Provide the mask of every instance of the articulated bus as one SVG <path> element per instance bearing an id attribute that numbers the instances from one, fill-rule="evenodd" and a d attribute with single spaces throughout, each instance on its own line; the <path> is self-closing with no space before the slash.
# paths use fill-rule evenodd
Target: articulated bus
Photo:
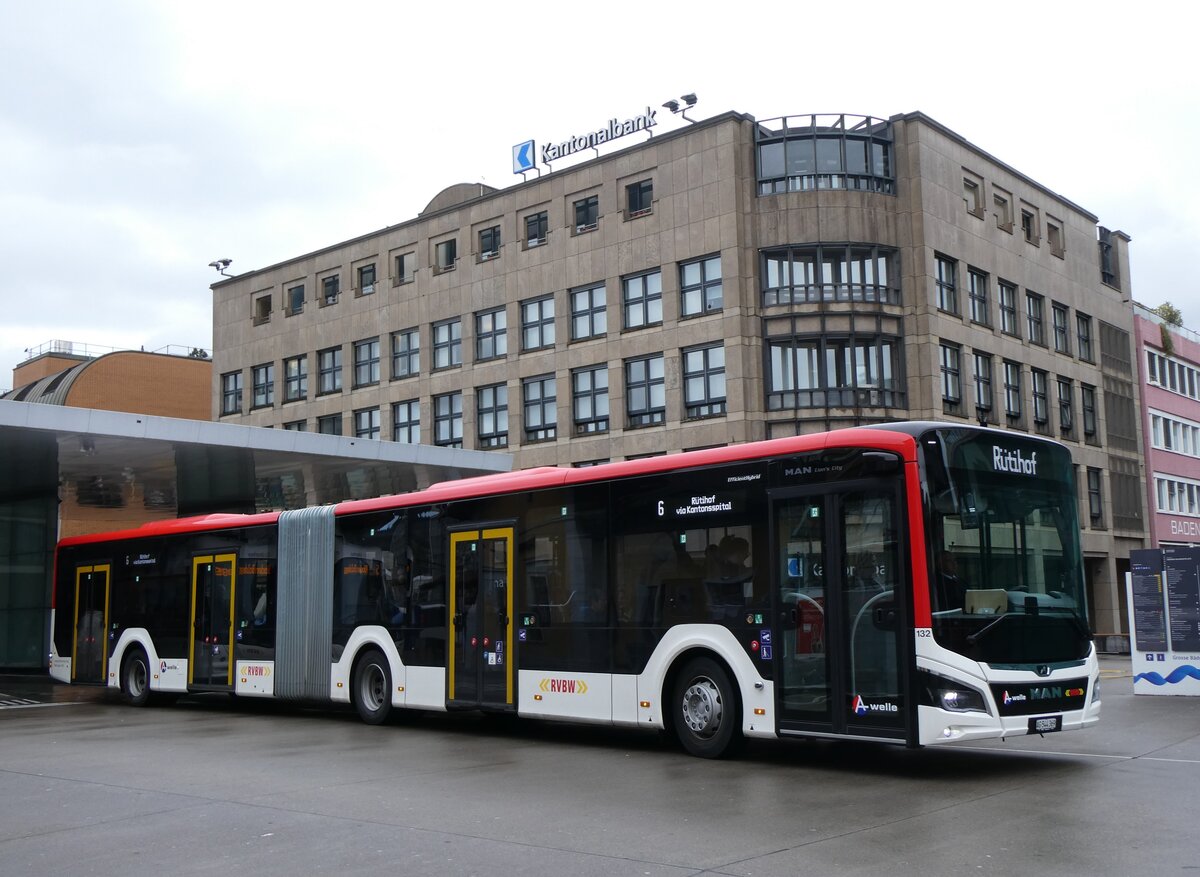
<path id="1" fill-rule="evenodd" d="M 161 696 L 205 692 L 353 704 L 365 722 L 380 723 L 397 710 L 480 710 L 533 718 L 669 730 L 695 756 L 725 756 L 745 738 L 838 737 L 915 746 L 1084 728 L 1099 720 L 1098 663 L 1088 629 L 1073 471 L 1068 450 L 1057 443 L 1006 431 L 933 423 L 896 423 L 574 469 L 545 468 L 439 483 L 419 492 L 286 512 L 182 519 L 121 532 L 64 539 L 57 550 L 52 675 L 58 680 L 113 686 L 134 706 Z"/>

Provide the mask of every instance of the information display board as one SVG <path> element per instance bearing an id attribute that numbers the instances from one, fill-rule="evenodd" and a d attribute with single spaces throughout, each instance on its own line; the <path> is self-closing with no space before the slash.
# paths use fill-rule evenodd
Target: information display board
<path id="1" fill-rule="evenodd" d="M 1131 653 L 1135 694 L 1180 695 L 1200 696 L 1200 548 L 1183 547 L 1131 551 L 1126 590 L 1131 629 Z"/>

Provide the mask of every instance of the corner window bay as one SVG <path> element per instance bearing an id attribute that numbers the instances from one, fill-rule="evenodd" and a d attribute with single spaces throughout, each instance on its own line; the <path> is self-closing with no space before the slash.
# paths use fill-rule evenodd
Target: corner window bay
<path id="1" fill-rule="evenodd" d="M 890 424 L 574 469 L 546 468 L 444 483 L 413 493 L 280 513 L 212 516 L 63 540 L 58 548 L 51 674 L 61 681 L 117 687 L 129 703 L 141 706 L 160 694 L 217 691 L 289 700 L 351 702 L 365 721 L 379 724 L 398 709 L 471 710 L 671 731 L 689 753 L 711 758 L 732 753 L 746 737 L 815 736 L 877 740 L 911 746 L 1084 727 L 1099 720 L 1098 667 L 1086 631 L 1074 485 L 1065 449 L 1054 442 L 977 428 Z"/>

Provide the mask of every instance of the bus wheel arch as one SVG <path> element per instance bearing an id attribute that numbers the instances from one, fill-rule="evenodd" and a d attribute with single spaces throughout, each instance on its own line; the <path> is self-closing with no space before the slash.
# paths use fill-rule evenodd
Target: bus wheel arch
<path id="1" fill-rule="evenodd" d="M 664 681 L 664 723 L 687 752 L 698 757 L 721 758 L 736 754 L 744 742 L 741 725 L 742 703 L 735 676 L 728 665 L 719 655 L 704 649 L 694 649 L 679 655 Z"/>
<path id="2" fill-rule="evenodd" d="M 130 705 L 140 707 L 146 705 L 150 699 L 150 678 L 149 661 L 145 648 L 138 643 L 127 649 L 121 661 L 120 688 L 124 701 Z"/>
<path id="3" fill-rule="evenodd" d="M 380 649 L 373 645 L 367 645 L 356 657 L 351 675 L 351 698 L 360 717 L 365 723 L 376 725 L 384 723 L 392 712 L 392 674 L 388 659 Z"/>

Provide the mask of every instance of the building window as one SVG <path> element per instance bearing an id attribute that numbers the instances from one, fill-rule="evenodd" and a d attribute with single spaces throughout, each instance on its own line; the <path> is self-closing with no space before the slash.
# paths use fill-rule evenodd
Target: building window
<path id="1" fill-rule="evenodd" d="M 592 195 L 574 202 L 574 226 L 575 234 L 594 230 L 598 225 L 598 196 Z"/>
<path id="2" fill-rule="evenodd" d="M 1103 527 L 1102 478 L 1100 469 L 1089 467 L 1086 473 L 1090 522 L 1093 528 Z"/>
<path id="3" fill-rule="evenodd" d="M 870 335 L 855 335 L 847 337 L 814 337 L 790 336 L 779 339 L 768 339 L 767 349 L 768 365 L 767 410 L 800 409 L 830 407 L 904 407 L 906 396 L 901 372 L 900 351 L 902 347 L 898 338 Z"/>
<path id="4" fill-rule="evenodd" d="M 763 306 L 837 301 L 874 302 L 898 305 L 901 301 L 901 292 L 893 268 L 896 251 L 867 245 L 850 244 L 841 246 L 817 246 L 764 251 L 762 255 Z"/>
<path id="5" fill-rule="evenodd" d="M 1002 280 L 998 282 L 999 294 L 999 305 L 1001 321 L 1001 331 L 1005 334 L 1020 337 L 1017 304 L 1017 287 Z"/>
<path id="6" fill-rule="evenodd" d="M 443 446 L 461 448 L 463 435 L 462 392 L 454 392 L 446 394 L 434 396 L 434 441 L 436 445 Z"/>
<path id="7" fill-rule="evenodd" d="M 1095 362 L 1092 343 L 1092 321 L 1090 316 L 1084 314 L 1076 313 L 1078 352 L 1079 358 L 1087 362 Z"/>
<path id="8" fill-rule="evenodd" d="M 505 447 L 508 443 L 508 422 L 507 385 L 502 383 L 494 385 L 482 387 L 477 390 L 477 419 L 478 447 L 483 448 Z"/>
<path id="9" fill-rule="evenodd" d="M 342 387 L 342 347 L 335 347 L 318 351 L 318 395 L 332 393 L 340 391 Z"/>
<path id="10" fill-rule="evenodd" d="M 762 121 L 755 126 L 759 195 L 822 189 L 847 189 L 895 194 L 892 154 L 892 128 L 887 121 L 862 116 L 813 114 Z"/>
<path id="11" fill-rule="evenodd" d="M 536 442 L 550 440 L 556 438 L 556 421 L 557 417 L 555 377 L 551 374 L 532 378 L 527 378 L 523 382 L 524 432 L 526 442 Z"/>
<path id="12" fill-rule="evenodd" d="M 1005 360 L 1004 365 L 1005 405 L 1007 418 L 1018 419 L 1022 416 L 1021 366 L 1017 363 Z"/>
<path id="13" fill-rule="evenodd" d="M 1014 229 L 1012 208 L 1011 195 L 993 187 L 993 204 L 997 227 L 1002 230 L 1011 234 Z"/>
<path id="14" fill-rule="evenodd" d="M 651 213 L 653 201 L 653 181 L 648 179 L 626 186 L 626 195 L 627 205 L 626 218 L 631 219 Z"/>
<path id="15" fill-rule="evenodd" d="M 571 290 L 569 294 L 571 305 L 571 340 L 579 340 L 604 336 L 606 332 L 606 287 L 601 283 Z"/>
<path id="16" fill-rule="evenodd" d="M 274 396 L 274 363 L 268 363 L 252 367 L 252 389 L 253 397 L 252 404 L 253 408 L 260 408 L 273 406 Z"/>
<path id="17" fill-rule="evenodd" d="M 1052 318 L 1054 338 L 1054 348 L 1058 353 L 1070 354 L 1068 308 L 1064 305 L 1052 302 Z"/>
<path id="18" fill-rule="evenodd" d="M 393 285 L 398 285 L 414 281 L 416 266 L 416 252 L 409 252 L 395 255 L 395 275 Z"/>
<path id="19" fill-rule="evenodd" d="M 283 429 L 286 431 L 307 432 L 307 421 L 303 420 L 284 422 Z"/>
<path id="20" fill-rule="evenodd" d="M 961 408 L 961 348 L 957 345 L 941 343 L 940 348 L 940 359 L 941 385 L 944 410 L 956 412 Z"/>
<path id="21" fill-rule="evenodd" d="M 681 317 L 693 316 L 720 310 L 723 306 L 723 293 L 720 255 L 680 264 Z"/>
<path id="22" fill-rule="evenodd" d="M 942 256 L 935 256 L 935 280 L 937 308 L 942 311 L 957 315 L 959 311 L 956 283 L 956 262 Z"/>
<path id="23" fill-rule="evenodd" d="M 289 288 L 287 292 L 287 300 L 286 315 L 290 316 L 303 312 L 305 297 L 305 288 L 303 284 L 299 284 Z"/>
<path id="24" fill-rule="evenodd" d="M 1023 235 L 1026 241 L 1035 245 L 1039 245 L 1040 241 L 1040 235 L 1036 213 L 1033 209 L 1021 209 L 1021 224 Z"/>
<path id="25" fill-rule="evenodd" d="M 973 175 L 964 177 L 963 182 L 964 199 L 969 213 L 978 218 L 984 218 L 983 188 L 981 179 Z"/>
<path id="26" fill-rule="evenodd" d="M 475 314 L 476 342 L 476 361 L 482 361 L 505 357 L 507 353 L 506 324 L 506 312 L 503 307 Z"/>
<path id="27" fill-rule="evenodd" d="M 662 323 L 661 271 L 655 270 L 647 273 L 624 278 L 622 280 L 624 311 L 624 329 L 636 329 Z"/>
<path id="28" fill-rule="evenodd" d="M 694 419 L 723 415 L 726 411 L 725 355 L 723 344 L 705 346 L 682 350 L 683 364 L 684 398 L 686 417 Z"/>
<path id="29" fill-rule="evenodd" d="M 338 436 L 342 435 L 342 414 L 336 414 L 318 417 L 317 422 L 319 433 Z"/>
<path id="30" fill-rule="evenodd" d="M 1194 399 L 1200 399 L 1200 382 L 1197 369 L 1180 361 L 1147 348 L 1147 378 L 1149 382 L 1172 392 Z"/>
<path id="31" fill-rule="evenodd" d="M 538 246 L 546 242 L 548 234 L 548 214 L 545 210 L 525 216 L 525 244 L 526 248 Z"/>
<path id="32" fill-rule="evenodd" d="M 378 440 L 380 436 L 380 412 L 378 407 L 367 408 L 354 411 L 354 433 L 357 438 L 372 439 Z"/>
<path id="33" fill-rule="evenodd" d="M 391 339 L 392 379 L 404 378 L 418 375 L 420 370 L 419 361 L 419 331 L 415 328 L 391 333 Z"/>
<path id="34" fill-rule="evenodd" d="M 572 412 L 575 434 L 580 435 L 592 433 L 608 432 L 609 426 L 608 369 L 602 365 L 572 371 Z"/>
<path id="35" fill-rule="evenodd" d="M 480 260 L 488 260 L 494 258 L 499 255 L 501 243 L 501 231 L 499 225 L 480 230 L 479 235 L 479 256 Z"/>
<path id="36" fill-rule="evenodd" d="M 340 291 L 340 275 L 336 274 L 322 278 L 321 282 L 322 286 L 322 293 L 321 306 L 336 304 Z"/>
<path id="37" fill-rule="evenodd" d="M 434 355 L 433 369 L 438 370 L 461 365 L 462 360 L 461 341 L 461 319 L 455 319 L 433 324 L 432 328 Z"/>
<path id="38" fill-rule="evenodd" d="M 392 408 L 393 430 L 393 440 L 401 443 L 420 444 L 420 411 L 419 400 L 414 399 L 393 403 Z"/>
<path id="39" fill-rule="evenodd" d="M 1059 258 L 1065 258 L 1065 246 L 1062 228 L 1060 225 L 1047 221 L 1047 239 L 1051 254 Z"/>
<path id="40" fill-rule="evenodd" d="M 1200 482 L 1188 478 L 1155 476 L 1154 480 L 1156 499 L 1155 504 L 1157 512 L 1179 514 L 1193 517 L 1200 516 Z"/>
<path id="41" fill-rule="evenodd" d="M 243 386 L 243 377 L 241 371 L 224 373 L 221 377 L 222 397 L 221 411 L 222 415 L 241 413 Z"/>
<path id="42" fill-rule="evenodd" d="M 454 269 L 456 264 L 457 254 L 457 240 L 453 238 L 438 242 L 435 246 L 435 268 L 437 272 L 446 272 Z"/>
<path id="43" fill-rule="evenodd" d="M 970 319 L 974 323 L 986 326 L 991 326 L 990 308 L 988 284 L 988 275 L 975 269 L 968 268 Z"/>
<path id="44" fill-rule="evenodd" d="M 554 300 L 552 295 L 521 303 L 522 341 L 522 351 L 530 351 L 554 346 L 555 340 L 554 311 Z"/>
<path id="45" fill-rule="evenodd" d="M 354 388 L 378 384 L 380 379 L 380 350 L 379 339 L 376 337 L 355 342 L 353 350 L 354 356 Z"/>
<path id="46" fill-rule="evenodd" d="M 1031 369 L 1031 387 L 1034 423 L 1039 426 L 1044 426 L 1049 422 L 1048 405 L 1048 376 L 1046 372 L 1038 369 Z"/>
<path id="47" fill-rule="evenodd" d="M 980 420 L 984 420 L 993 407 L 992 364 L 992 357 L 986 353 L 976 352 L 973 355 L 973 372 L 975 391 L 975 403 L 977 414 Z"/>
<path id="48" fill-rule="evenodd" d="M 358 268 L 358 295 L 369 295 L 375 293 L 376 275 L 376 265 L 373 263 Z"/>
<path id="49" fill-rule="evenodd" d="M 290 402 L 307 399 L 308 391 L 307 383 L 308 371 L 308 355 L 302 355 L 284 360 L 285 402 Z"/>
<path id="50" fill-rule="evenodd" d="M 639 427 L 664 423 L 666 410 L 665 396 L 664 358 L 662 354 L 629 360 L 625 361 L 625 383 L 626 405 L 629 427 Z"/>
<path id="51" fill-rule="evenodd" d="M 1073 388 L 1072 383 L 1069 379 L 1057 378 L 1056 383 L 1059 413 L 1060 430 L 1063 434 L 1070 435 L 1074 430 L 1073 407 Z"/>
<path id="52" fill-rule="evenodd" d="M 1093 440 L 1097 433 L 1097 426 L 1096 391 L 1094 386 L 1081 383 L 1081 406 L 1083 433 L 1086 440 Z"/>
<path id="53" fill-rule="evenodd" d="M 1200 456 L 1200 425 L 1171 415 L 1158 413 L 1152 410 L 1150 415 L 1151 427 L 1151 443 L 1154 448 L 1181 454 L 1195 458 Z"/>
<path id="54" fill-rule="evenodd" d="M 254 298 L 254 312 L 252 321 L 253 325 L 260 325 L 269 322 L 271 314 L 272 304 L 272 299 L 270 293 Z"/>
<path id="55" fill-rule="evenodd" d="M 1042 296 L 1027 290 L 1026 297 L 1026 308 L 1028 337 L 1029 343 L 1045 346 L 1046 342 L 1044 331 L 1044 300 Z"/>

